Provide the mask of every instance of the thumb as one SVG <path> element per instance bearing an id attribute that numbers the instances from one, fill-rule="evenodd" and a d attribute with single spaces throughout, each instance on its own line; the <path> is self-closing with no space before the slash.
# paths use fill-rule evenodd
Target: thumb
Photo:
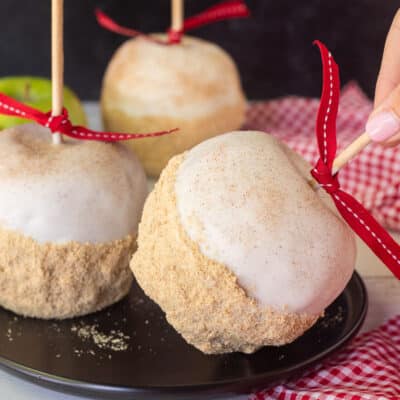
<path id="1" fill-rule="evenodd" d="M 372 112 L 366 125 L 366 132 L 374 142 L 380 142 L 386 145 L 397 145 L 400 141 L 400 85 L 398 85 L 380 105 Z"/>

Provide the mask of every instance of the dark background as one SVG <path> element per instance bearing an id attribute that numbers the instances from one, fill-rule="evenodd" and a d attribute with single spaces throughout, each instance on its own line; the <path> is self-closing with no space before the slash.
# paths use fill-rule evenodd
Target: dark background
<path id="1" fill-rule="evenodd" d="M 234 57 L 240 69 L 244 88 L 249 98 L 267 98 L 290 94 L 318 96 L 320 88 L 320 63 L 318 54 L 311 44 L 316 37 L 325 42 L 334 54 L 341 68 L 343 83 L 356 79 L 371 97 L 372 96 L 386 34 L 396 10 L 400 5 L 400 0 L 247 0 L 253 15 L 249 20 L 225 21 L 199 29 L 192 34 L 218 43 Z M 169 24 L 169 0 L 65 0 L 65 31 L 66 81 L 83 99 L 98 99 L 102 76 L 108 61 L 117 47 L 126 39 L 98 27 L 93 16 L 94 6 L 99 6 L 111 16 L 127 26 L 149 32 L 164 30 Z M 28 74 L 50 76 L 50 0 L 0 0 L 0 75 Z M 191 15 L 216 2 L 215 0 L 186 0 L 186 15 Z"/>

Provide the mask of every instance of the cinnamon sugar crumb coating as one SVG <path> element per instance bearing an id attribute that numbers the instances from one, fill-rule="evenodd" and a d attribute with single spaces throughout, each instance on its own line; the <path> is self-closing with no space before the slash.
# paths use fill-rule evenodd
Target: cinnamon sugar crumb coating
<path id="1" fill-rule="evenodd" d="M 47 319 L 61 319 L 79 316 L 94 312 L 114 303 L 124 297 L 130 289 L 132 278 L 128 265 L 131 256 L 136 246 L 135 237 L 127 236 L 123 239 L 97 244 L 70 242 L 64 244 L 40 243 L 30 238 L 13 231 L 0 228 L 0 305 L 12 311 L 25 316 Z"/>

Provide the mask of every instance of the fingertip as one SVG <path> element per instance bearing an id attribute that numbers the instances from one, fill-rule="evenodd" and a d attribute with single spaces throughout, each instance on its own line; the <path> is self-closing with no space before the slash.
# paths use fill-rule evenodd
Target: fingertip
<path id="1" fill-rule="evenodd" d="M 372 141 L 379 142 L 385 142 L 390 139 L 394 137 L 400 130 L 400 118 L 391 110 L 384 110 L 373 115 L 368 121 L 366 125 L 366 132 L 370 137 Z"/>
<path id="2" fill-rule="evenodd" d="M 396 146 L 400 143 L 400 132 L 394 136 L 386 141 L 380 144 L 384 147 L 387 148 L 392 148 Z"/>

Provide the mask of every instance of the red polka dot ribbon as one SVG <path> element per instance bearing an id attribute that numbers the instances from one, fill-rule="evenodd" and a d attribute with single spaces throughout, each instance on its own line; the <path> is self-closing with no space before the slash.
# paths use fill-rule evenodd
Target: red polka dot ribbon
<path id="1" fill-rule="evenodd" d="M 31 120 L 50 129 L 52 133 L 59 133 L 76 139 L 87 140 L 92 140 L 108 142 L 113 142 L 159 136 L 168 134 L 178 130 L 176 129 L 150 133 L 133 133 L 127 134 L 123 133 L 103 132 L 97 132 L 81 126 L 73 126 L 69 119 L 67 109 L 63 109 L 62 115 L 58 116 L 52 116 L 50 112 L 45 113 L 19 102 L 12 98 L 0 93 L 0 114 L 19 117 Z"/>
<path id="2" fill-rule="evenodd" d="M 170 29 L 166 32 L 168 33 L 167 40 L 163 40 L 155 38 L 137 30 L 121 26 L 99 9 L 95 11 L 96 17 L 99 24 L 106 29 L 119 34 L 130 37 L 142 36 L 151 41 L 159 44 L 166 45 L 176 44 L 181 42 L 182 37 L 185 32 L 198 28 L 207 24 L 229 19 L 238 18 L 244 18 L 249 16 L 250 12 L 243 0 L 228 0 L 215 5 L 196 15 L 185 19 L 182 30 L 178 31 Z"/>
<path id="3" fill-rule="evenodd" d="M 331 54 L 321 42 L 317 41 L 315 43 L 319 48 L 321 54 L 323 71 L 323 82 L 321 100 L 316 125 L 316 132 L 320 157 L 311 174 L 320 185 L 332 198 L 340 214 L 357 235 L 361 238 L 392 272 L 400 280 L 400 247 L 388 233 L 356 199 L 342 190 L 339 183 L 338 174 L 332 175 L 332 167 L 337 148 L 336 137 L 336 119 L 338 111 L 340 88 L 339 69 Z"/>

